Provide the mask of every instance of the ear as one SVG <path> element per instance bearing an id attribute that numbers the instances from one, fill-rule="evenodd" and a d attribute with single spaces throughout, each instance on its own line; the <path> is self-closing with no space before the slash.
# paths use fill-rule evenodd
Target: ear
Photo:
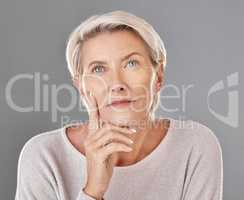
<path id="1" fill-rule="evenodd" d="M 164 83 L 164 68 L 163 63 L 159 63 L 156 68 L 156 78 L 155 82 L 156 86 L 156 92 L 160 91 L 162 86 Z"/>

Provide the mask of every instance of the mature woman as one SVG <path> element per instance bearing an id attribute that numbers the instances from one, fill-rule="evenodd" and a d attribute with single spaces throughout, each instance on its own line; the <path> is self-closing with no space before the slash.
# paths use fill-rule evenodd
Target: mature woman
<path id="1" fill-rule="evenodd" d="M 67 43 L 66 56 L 69 69 L 74 83 L 89 114 L 89 121 L 76 125 L 69 124 L 59 129 L 37 135 L 29 140 L 24 146 L 21 152 L 18 165 L 18 180 L 15 200 L 90 200 L 95 199 L 118 200 L 162 200 L 222 200 L 222 186 L 223 176 L 221 147 L 214 133 L 206 126 L 198 122 L 190 120 L 182 121 L 171 118 L 155 118 L 154 113 L 159 101 L 159 95 L 164 79 L 164 71 L 166 64 L 166 53 L 163 42 L 153 27 L 144 20 L 127 12 L 119 11 L 115 11 L 90 17 L 73 31 Z"/>

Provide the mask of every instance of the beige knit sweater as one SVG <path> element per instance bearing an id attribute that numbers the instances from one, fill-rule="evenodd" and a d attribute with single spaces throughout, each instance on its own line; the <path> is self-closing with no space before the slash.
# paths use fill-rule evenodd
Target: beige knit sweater
<path id="1" fill-rule="evenodd" d="M 104 200 L 222 200 L 223 178 L 223 164 L 221 147 L 217 138 L 213 132 L 206 126 L 198 122 L 190 120 L 184 121 L 169 118 L 171 121 L 170 127 L 167 134 L 158 146 L 148 155 L 143 159 L 133 165 L 121 167 L 116 166 L 107 191 L 104 196 Z M 70 124 L 58 129 L 38 134 L 27 141 L 23 147 L 20 154 L 18 164 L 18 173 L 15 200 L 93 200 L 93 198 L 85 194 L 82 190 L 86 181 L 87 176 L 86 172 L 86 158 L 70 142 L 66 134 L 66 129 Z"/>

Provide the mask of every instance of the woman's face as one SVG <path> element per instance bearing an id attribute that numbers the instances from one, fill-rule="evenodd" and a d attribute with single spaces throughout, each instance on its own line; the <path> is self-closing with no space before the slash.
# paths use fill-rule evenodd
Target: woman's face
<path id="1" fill-rule="evenodd" d="M 81 53 L 82 62 L 81 65 L 83 68 L 81 95 L 84 94 L 84 90 L 92 92 L 97 101 L 100 117 L 104 121 L 119 125 L 131 125 L 139 122 L 149 117 L 149 109 L 153 101 L 154 96 L 153 95 L 161 89 L 157 86 L 159 81 L 158 77 L 162 74 L 161 67 L 159 67 L 158 73 L 155 74 L 148 52 L 143 41 L 133 33 L 128 31 L 117 31 L 111 33 L 107 32 L 98 34 L 98 35 L 85 41 L 82 48 Z M 108 105 L 114 100 L 120 100 L 125 99 L 134 100 L 131 102 L 126 104 L 114 105 Z"/>

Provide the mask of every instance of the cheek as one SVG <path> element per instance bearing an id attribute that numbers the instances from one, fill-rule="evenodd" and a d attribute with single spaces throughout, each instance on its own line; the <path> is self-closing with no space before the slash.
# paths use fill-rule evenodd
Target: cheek
<path id="1" fill-rule="evenodd" d="M 83 87 L 92 92 L 95 94 L 98 93 L 104 89 L 102 88 L 106 88 L 106 82 L 101 77 L 89 74 L 88 74 L 83 77 Z"/>
<path id="2" fill-rule="evenodd" d="M 102 93 L 104 85 L 104 81 L 101 80 L 101 79 L 91 75 L 84 75 L 83 79 L 82 80 L 82 87 L 87 93 L 88 91 L 90 92 L 95 96 L 96 100 L 100 106 L 103 101 L 104 101 L 104 95 Z"/>
<path id="3" fill-rule="evenodd" d="M 134 91 L 138 94 L 142 94 L 148 97 L 151 95 L 152 91 L 152 84 L 153 80 L 151 75 L 148 71 L 147 73 L 141 73 L 140 75 L 134 76 L 129 80 L 130 82 L 130 84 Z"/>

